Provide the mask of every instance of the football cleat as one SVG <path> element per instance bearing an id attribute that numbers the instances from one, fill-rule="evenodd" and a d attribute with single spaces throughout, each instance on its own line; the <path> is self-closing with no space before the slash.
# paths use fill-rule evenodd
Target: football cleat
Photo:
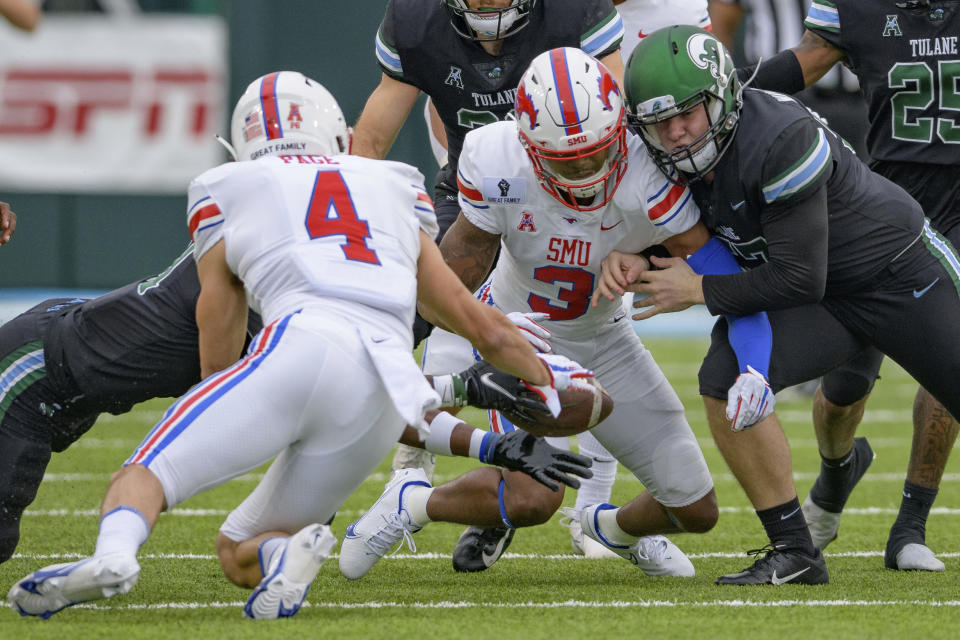
<path id="1" fill-rule="evenodd" d="M 889 545 L 885 554 L 885 565 L 887 569 L 941 572 L 945 570 L 945 566 L 924 543 L 907 543 L 893 554 Z"/>
<path id="2" fill-rule="evenodd" d="M 592 559 L 614 558 L 619 559 L 620 556 L 600 543 L 589 537 L 584 536 L 580 522 L 578 518 L 574 516 L 564 516 L 561 520 L 560 524 L 567 527 L 570 531 L 571 545 L 575 555 L 579 555 Z"/>
<path id="3" fill-rule="evenodd" d="M 823 507 L 815 501 L 813 496 L 819 483 L 819 479 L 804 501 L 802 508 L 815 547 L 822 550 L 837 538 L 840 522 L 841 512 L 835 512 Z M 850 472 L 842 489 L 842 496 L 835 496 L 836 504 L 843 504 L 856 485 L 863 476 L 872 463 L 876 456 L 865 437 L 856 437 L 854 442 Z"/>
<path id="4" fill-rule="evenodd" d="M 140 568 L 134 556 L 116 553 L 93 557 L 70 563 L 52 565 L 36 571 L 17 582 L 8 593 L 8 604 L 22 616 L 38 616 L 46 620 L 64 608 L 88 601 L 106 598 L 129 592 L 138 580 Z"/>
<path id="5" fill-rule="evenodd" d="M 426 450 L 398 443 L 392 463 L 392 472 L 387 484 L 388 487 L 400 470 L 408 468 L 419 468 L 424 470 L 427 481 L 432 482 L 435 465 L 436 456 Z"/>
<path id="6" fill-rule="evenodd" d="M 826 584 L 829 580 L 826 564 L 821 551 L 817 548 L 814 555 L 809 555 L 797 548 L 791 548 L 781 544 L 773 543 L 759 549 L 748 551 L 748 555 L 759 556 L 762 552 L 764 555 L 755 561 L 753 565 L 738 573 L 724 575 L 717 578 L 715 582 L 720 585 L 803 584 L 807 585 Z"/>
<path id="7" fill-rule="evenodd" d="M 638 567 L 648 576 L 657 577 L 691 577 L 695 575 L 695 569 L 687 556 L 667 538 L 660 535 L 642 536 L 633 545 L 625 545 L 614 543 L 606 539 L 599 530 L 597 513 L 603 510 L 616 509 L 616 506 L 605 503 L 600 503 L 583 508 L 579 513 L 571 508 L 562 509 L 563 514 L 572 517 L 579 517 L 580 526 L 585 540 L 589 538 Z"/>
<path id="8" fill-rule="evenodd" d="M 291 617 L 299 610 L 312 583 L 337 541 L 327 525 L 311 524 L 287 539 L 282 551 L 273 554 L 265 575 L 244 606 L 244 616 L 255 619 L 273 619 Z"/>
<path id="9" fill-rule="evenodd" d="M 454 569 L 459 572 L 477 572 L 486 570 L 498 560 L 509 546 L 515 534 L 515 529 L 504 527 L 483 528 L 470 525 L 461 535 L 456 544 L 452 557 Z"/>
<path id="10" fill-rule="evenodd" d="M 413 521 L 404 505 L 404 492 L 412 486 L 431 487 L 422 468 L 409 468 L 397 471 L 381 496 L 366 513 L 347 527 L 341 547 L 339 561 L 340 572 L 348 579 L 360 579 L 398 542 L 406 541 L 412 553 L 417 550 L 411 535 L 421 530 L 422 526 Z"/>

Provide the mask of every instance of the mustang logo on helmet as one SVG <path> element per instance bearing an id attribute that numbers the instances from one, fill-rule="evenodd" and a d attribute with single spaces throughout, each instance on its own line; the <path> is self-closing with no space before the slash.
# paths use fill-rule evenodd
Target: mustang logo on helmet
<path id="1" fill-rule="evenodd" d="M 606 111 L 613 111 L 613 106 L 609 97 L 612 92 L 619 96 L 621 95 L 619 87 L 609 72 L 603 69 L 600 78 L 598 78 L 599 94 L 598 96 L 603 104 Z"/>
<path id="2" fill-rule="evenodd" d="M 531 95 L 527 90 L 522 82 L 518 88 L 515 103 L 515 112 L 518 122 L 521 118 L 525 113 L 529 120 L 531 130 L 536 129 L 539 111 L 535 106 Z"/>

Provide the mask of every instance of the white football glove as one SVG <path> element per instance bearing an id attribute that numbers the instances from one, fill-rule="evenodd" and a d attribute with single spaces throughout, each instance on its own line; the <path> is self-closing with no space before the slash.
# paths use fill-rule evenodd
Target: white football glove
<path id="1" fill-rule="evenodd" d="M 551 353 L 552 347 L 548 341 L 552 334 L 548 330 L 536 322 L 539 320 L 544 320 L 549 319 L 549 314 L 545 313 L 532 313 L 512 312 L 505 315 L 519 328 L 525 337 L 538 352 L 543 353 Z"/>
<path id="2" fill-rule="evenodd" d="M 752 426 L 772 413 L 775 405 L 775 395 L 763 375 L 748 365 L 746 372 L 740 374 L 728 393 L 728 401 L 726 409 L 726 416 L 731 422 L 731 431 L 738 432 Z"/>
<path id="3" fill-rule="evenodd" d="M 551 385 L 534 385 L 524 380 L 524 384 L 539 395 L 550 410 L 554 418 L 559 416 L 561 408 L 558 391 L 564 390 L 575 387 L 591 390 L 592 386 L 588 380 L 594 377 L 593 372 L 584 368 L 576 362 L 564 356 L 557 354 L 538 354 L 539 358 L 545 362 L 552 377 Z"/>

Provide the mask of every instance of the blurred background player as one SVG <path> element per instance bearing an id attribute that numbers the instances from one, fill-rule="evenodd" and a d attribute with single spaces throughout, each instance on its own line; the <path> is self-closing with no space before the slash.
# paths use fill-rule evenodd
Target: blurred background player
<path id="1" fill-rule="evenodd" d="M 773 64 L 785 65 L 783 73 L 764 75 L 760 86 L 789 93 L 818 82 L 821 77 L 835 72 L 841 62 L 856 74 L 869 111 L 870 130 L 867 139 L 872 170 L 900 186 L 919 202 L 933 227 L 957 247 L 960 242 L 960 132 L 960 120 L 949 106 L 960 70 L 956 47 L 948 45 L 960 26 L 960 5 L 955 2 L 917 1 L 894 3 L 877 0 L 859 2 L 814 2 L 804 22 L 805 30 L 799 44 L 779 54 Z M 855 472 L 857 456 L 871 455 L 864 439 L 854 437 L 883 357 L 874 348 L 824 377 L 814 405 L 814 420 L 822 462 L 820 474 L 803 505 L 816 545 L 824 547 L 837 537 L 841 510 L 859 477 Z M 925 544 L 926 521 L 958 432 L 958 423 L 948 410 L 921 387 L 915 397 L 913 443 L 898 516 L 891 529 L 885 551 L 886 568 L 943 571 L 944 565 Z"/>
<path id="2" fill-rule="evenodd" d="M 558 403 L 550 369 L 508 319 L 474 299 L 445 265 L 433 240 L 435 218 L 419 172 L 410 166 L 341 155 L 349 148 L 349 134 L 338 104 L 323 87 L 296 72 L 274 72 L 254 81 L 239 99 L 233 116 L 232 137 L 239 160 L 207 171 L 190 184 L 187 215 L 200 284 L 196 313 L 201 373 L 209 377 L 174 404 L 112 480 L 103 503 L 97 547 L 92 558 L 39 570 L 12 586 L 8 599 L 21 614 L 48 617 L 66 606 L 129 591 L 140 576 L 136 555 L 163 509 L 278 457 L 256 489 L 224 522 L 217 547 L 225 575 L 239 586 L 256 587 L 243 611 L 251 618 L 274 618 L 295 615 L 316 573 L 336 542 L 326 523 L 342 502 L 369 475 L 409 423 L 422 430 L 425 412 L 441 399 L 420 374 L 412 355 L 411 323 L 417 299 L 432 320 L 465 333 L 493 363 L 530 381 L 550 406 Z M 240 362 L 248 310 L 247 293 L 266 324 Z M 357 395 L 363 403 L 343 403 L 341 398 Z"/>

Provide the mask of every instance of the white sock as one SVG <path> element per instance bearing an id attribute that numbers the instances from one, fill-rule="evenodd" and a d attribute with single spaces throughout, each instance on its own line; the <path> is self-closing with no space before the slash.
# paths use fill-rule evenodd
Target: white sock
<path id="1" fill-rule="evenodd" d="M 105 515 L 101 520 L 94 556 L 100 556 L 113 553 L 124 553 L 135 557 L 139 548 L 147 539 L 150 533 L 150 529 L 146 519 L 136 508 L 128 506 L 119 506 Z"/>
<path id="2" fill-rule="evenodd" d="M 258 558 L 262 575 L 266 576 L 275 554 L 282 552 L 289 538 L 280 536 L 275 536 L 263 540 L 258 547 Z"/>
<path id="3" fill-rule="evenodd" d="M 407 510 L 412 521 L 418 525 L 423 526 L 432 521 L 427 514 L 427 503 L 434 489 L 433 487 L 427 487 L 420 485 L 416 485 L 406 489 L 403 494 L 403 508 Z"/>
<path id="4" fill-rule="evenodd" d="M 592 458 L 594 462 L 592 467 L 593 477 L 581 480 L 581 485 L 578 489 L 574 508 L 580 510 L 589 505 L 609 502 L 618 467 L 618 462 L 591 433 L 585 432 L 577 435 L 580 454 Z"/>
<path id="5" fill-rule="evenodd" d="M 638 541 L 640 537 L 629 534 L 622 530 L 617 522 L 616 518 L 620 508 L 612 509 L 601 510 L 597 512 L 597 517 L 600 533 L 606 539 L 617 544 L 630 546 Z"/>

